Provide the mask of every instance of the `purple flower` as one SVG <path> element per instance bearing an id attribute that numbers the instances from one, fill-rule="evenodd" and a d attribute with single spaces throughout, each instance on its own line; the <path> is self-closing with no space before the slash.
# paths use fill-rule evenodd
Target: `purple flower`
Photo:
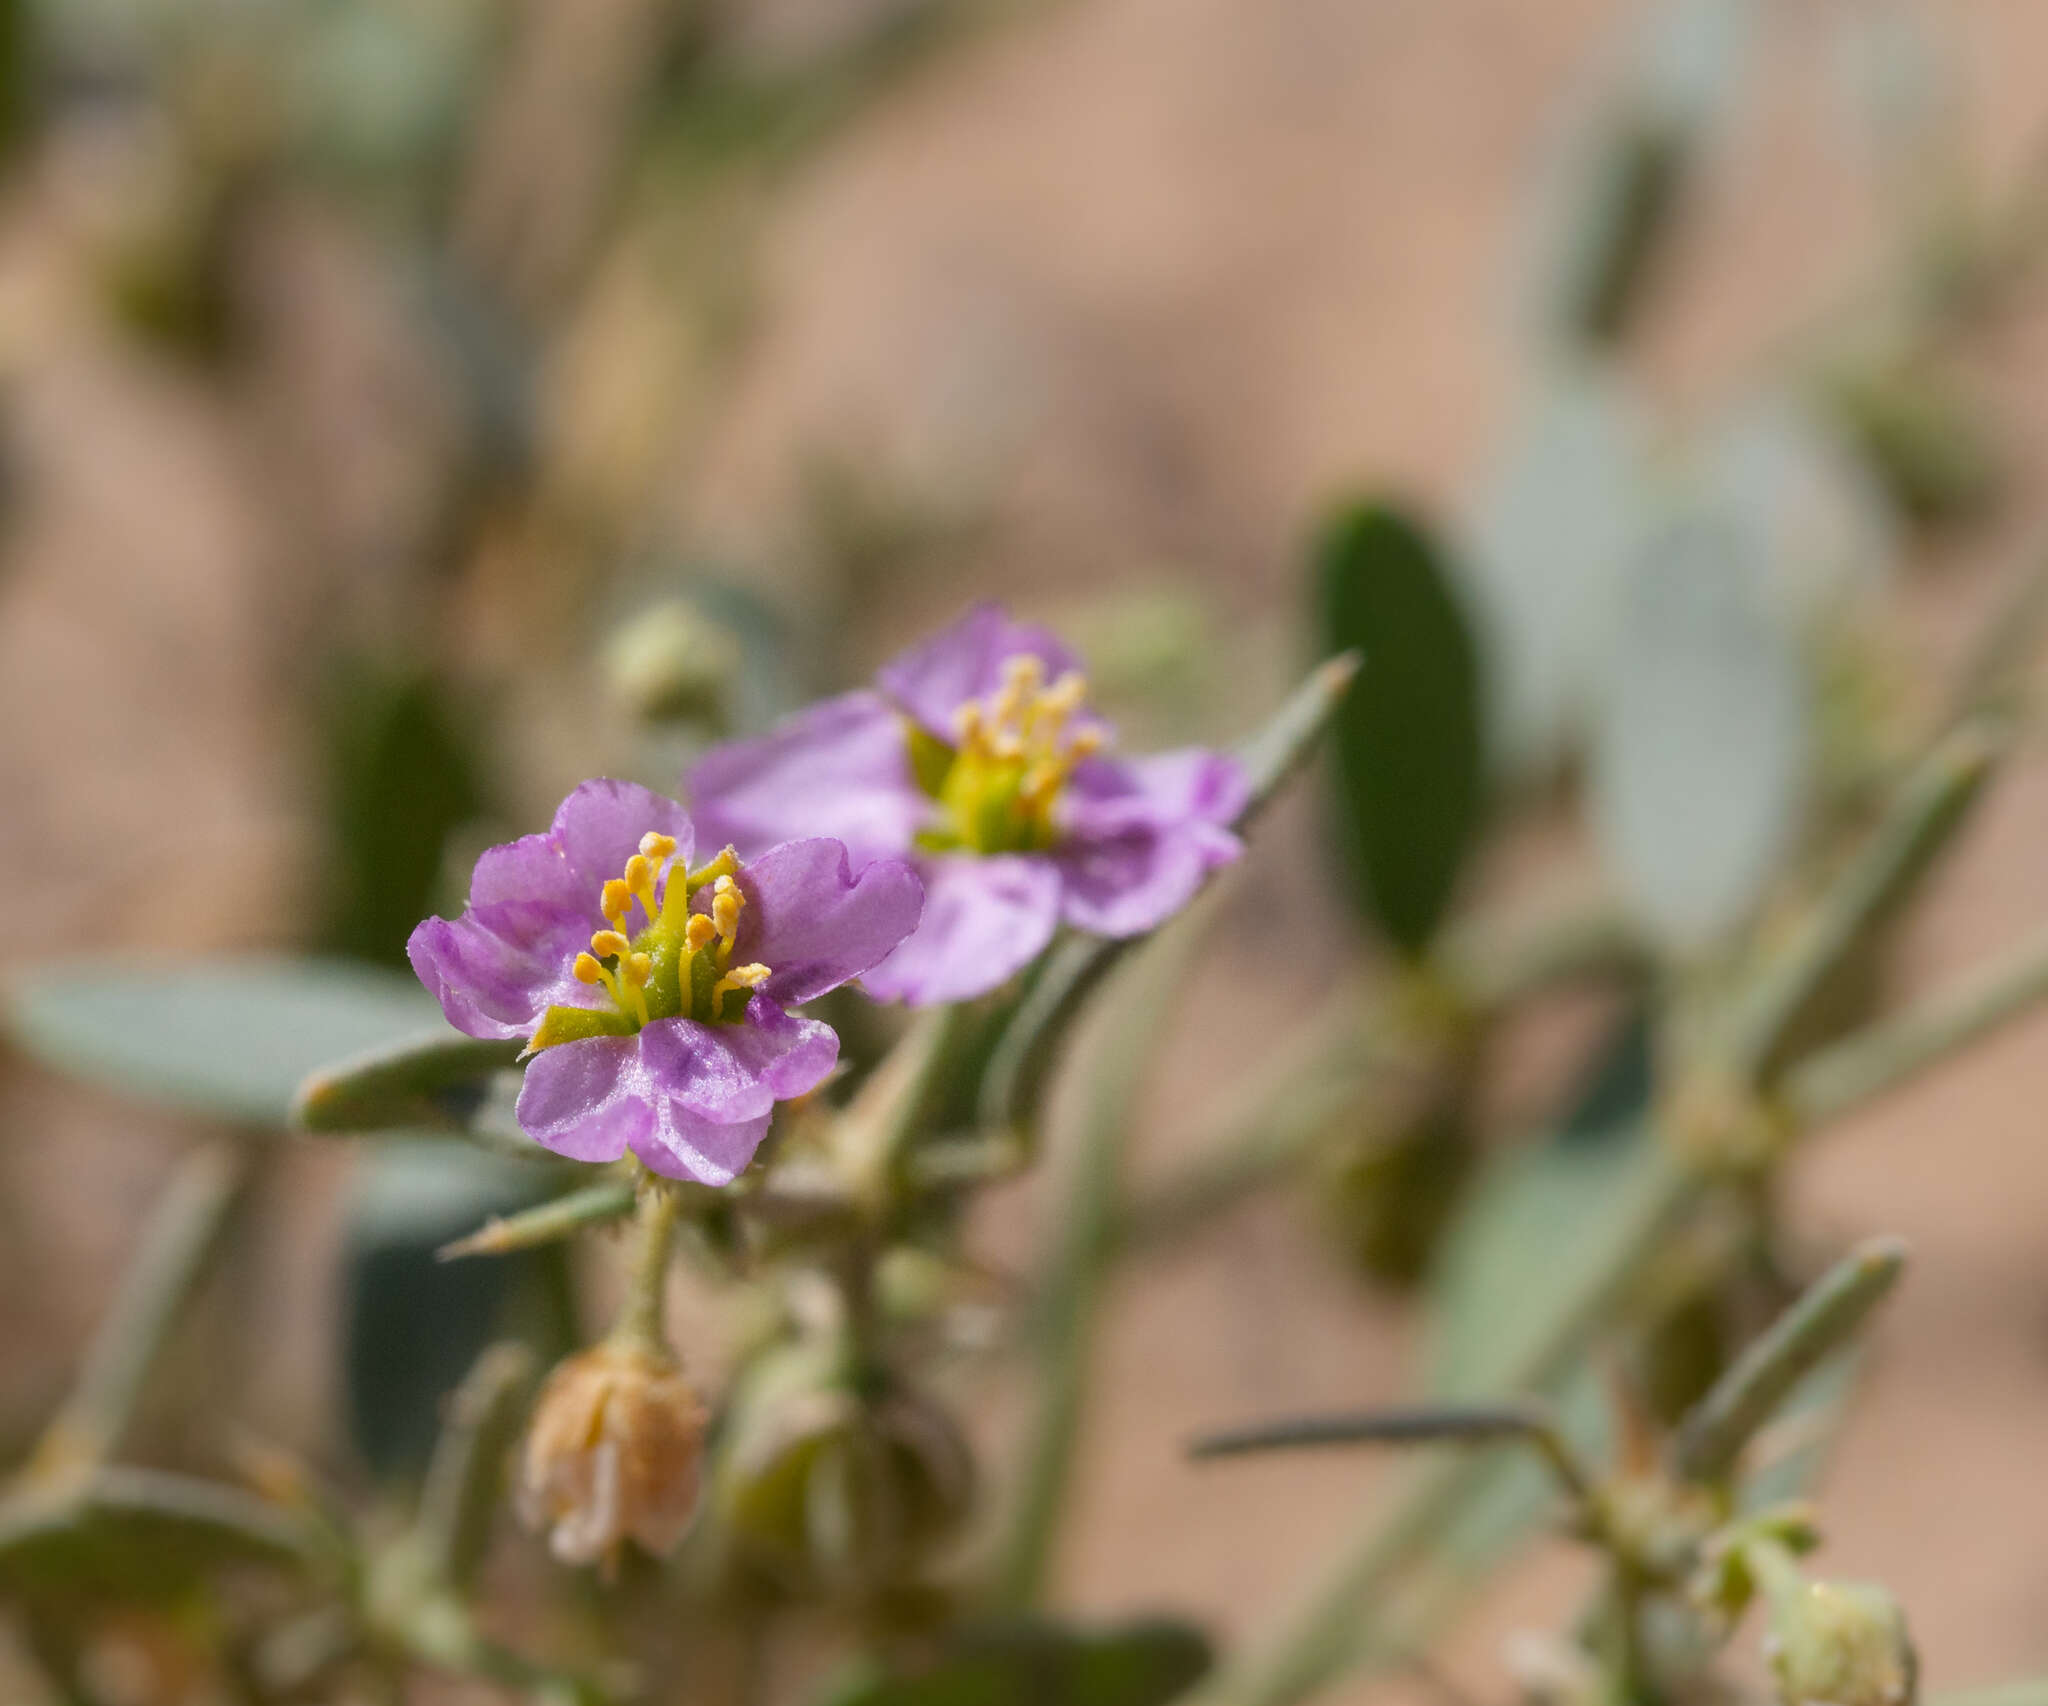
<path id="1" fill-rule="evenodd" d="M 414 969 L 457 1029 L 477 1038 L 527 1038 L 530 1056 L 516 1110 L 522 1129 L 548 1148 L 579 1161 L 613 1162 L 630 1149 L 654 1172 L 722 1186 L 746 1167 L 767 1130 L 775 1103 L 810 1092 L 835 1066 L 839 1040 L 827 1025 L 789 1013 L 882 961 L 916 926 L 924 903 L 919 879 L 904 861 L 864 859 L 857 877 L 842 843 L 828 839 L 791 840 L 742 863 L 730 847 L 694 870 L 694 827 L 679 804 L 627 782 L 586 781 L 561 804 L 550 831 L 486 850 L 475 867 L 468 906 L 457 921 L 429 917 L 414 930 L 407 949 Z"/>
<path id="2" fill-rule="evenodd" d="M 1113 731 L 1084 704 L 1085 684 L 1072 654 L 1051 634 L 984 604 L 879 672 L 876 689 L 851 692 L 807 708 L 762 737 L 708 753 L 687 778 L 694 811 L 709 832 L 747 852 L 798 835 L 831 835 L 846 844 L 857 868 L 875 860 L 910 857 L 924 880 L 927 902 L 921 927 L 862 980 L 870 995 L 922 1004 L 969 999 L 1005 981 L 1042 951 L 1060 922 L 1110 937 L 1151 931 L 1190 900 L 1210 872 L 1242 851 L 1229 826 L 1246 803 L 1246 777 L 1231 757 L 1197 749 L 1126 761 L 1107 756 Z"/>

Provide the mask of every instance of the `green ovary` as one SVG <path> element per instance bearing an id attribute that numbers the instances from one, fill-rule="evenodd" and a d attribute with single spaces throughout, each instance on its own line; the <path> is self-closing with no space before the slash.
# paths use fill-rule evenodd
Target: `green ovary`
<path id="1" fill-rule="evenodd" d="M 660 865 L 675 853 L 674 839 L 650 830 L 621 877 L 605 883 L 600 902 L 608 927 L 593 934 L 590 951 L 579 954 L 573 968 L 579 981 L 606 990 L 609 1007 L 550 1006 L 531 1039 L 528 1052 L 598 1036 L 631 1035 L 657 1019 L 685 1017 L 704 1023 L 735 1023 L 743 1017 L 753 992 L 770 974 L 765 964 L 731 964 L 744 897 L 734 879 L 738 859 L 730 846 L 696 872 L 671 871 L 665 894 L 656 899 Z M 637 904 L 649 922 L 629 940 L 623 927 Z M 708 911 L 691 911 L 692 897 L 707 886 L 712 892 Z"/>
<path id="2" fill-rule="evenodd" d="M 1058 841 L 1056 809 L 1063 788 L 1074 767 L 1100 747 L 1096 728 L 1068 729 L 1085 693 L 1085 680 L 1071 671 L 1047 687 L 1039 659 L 1026 655 L 1009 658 L 1003 667 L 1004 685 L 986 700 L 969 700 L 954 715 L 958 744 L 950 748 L 914 725 L 908 735 L 915 774 L 940 809 L 939 823 L 919 834 L 918 843 L 930 851 L 968 851 L 982 855 L 1042 851 Z"/>

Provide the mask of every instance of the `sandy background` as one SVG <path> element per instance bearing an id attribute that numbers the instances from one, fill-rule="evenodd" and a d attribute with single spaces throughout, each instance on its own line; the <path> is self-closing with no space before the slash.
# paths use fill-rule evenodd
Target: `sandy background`
<path id="1" fill-rule="evenodd" d="M 692 547 L 774 563 L 799 489 L 821 454 L 858 455 L 906 492 L 974 487 L 986 509 L 972 585 L 1055 611 L 1108 583 L 1195 582 L 1243 648 L 1242 705 L 1268 703 L 1282 676 L 1297 543 L 1319 500 L 1361 478 L 1445 502 L 1470 484 L 1522 390 L 1513 276 L 1525 207 L 1570 91 L 1598 68 L 1620 11 L 1592 0 L 1066 0 L 989 31 L 920 71 L 785 183 L 754 229 L 752 318 L 737 350 L 645 464 L 666 528 Z M 64 310 L 66 192 L 45 184 L 0 224 L 0 296 L 16 313 L 6 427 L 23 471 L 0 595 L 0 961 L 66 956 L 111 979 L 131 953 L 287 944 L 300 934 L 309 827 L 299 732 L 279 713 L 307 580 L 406 519 L 406 435 L 431 429 L 347 296 L 348 244 L 310 215 L 262 263 L 275 292 L 254 377 L 226 392 Z M 1885 1579 L 1910 1608 L 1933 1687 L 2048 1667 L 2048 1255 L 2048 1015 L 2012 1030 L 1816 1143 L 1797 1168 L 1798 1215 L 1817 1241 L 1896 1230 L 1917 1255 L 1827 1487 L 1830 1571 Z M 1194 1428 L 1266 1409 L 1368 1401 L 1400 1390 L 1415 1338 L 1405 1309 L 1360 1291 L 1288 1200 L 1254 1204 L 1118 1286 L 1059 1598 L 1092 1614 L 1174 1607 L 1234 1636 L 1266 1627 L 1358 1521 L 1382 1466 L 1363 1455 L 1190 1471 L 1178 1449 Z M 1826 5 L 1786 0 L 1743 133 L 1712 158 L 1641 368 L 1679 417 L 1711 410 L 1783 334 L 1837 300 L 1878 261 L 1876 214 L 1831 94 Z M 157 1185 L 190 1129 L 0 1066 L 0 1416 L 16 1439 L 57 1392 Z M 287 1438 L 324 1438 L 336 1151 L 302 1146 L 282 1165 L 260 1355 L 236 1375 L 235 1409 Z M 1930 987 L 2030 928 L 2048 899 L 2048 765 L 2032 754 L 2000 786 L 1905 946 L 1906 987 Z M 2026 0 L 1929 7 L 1967 96 L 1970 157 L 1999 182 L 2048 128 L 2048 9 Z M 1258 971 L 1287 1009 L 1307 1013 L 1329 992 L 1345 953 L 1311 875 L 1306 814 L 1291 808 L 1270 826 L 1254 879 L 1277 898 Z M 1214 1095 L 1232 1081 L 1231 965 L 1211 956 L 1147 1127 L 1145 1168 L 1196 1142 Z M 2039 518 L 2027 490 L 1900 601 L 1898 643 L 1938 661 Z M 1454 1648 L 1451 1673 L 1484 1699 L 1502 1697 L 1501 1636 L 1563 1615 L 1586 1573 L 1560 1546 L 1505 1581 Z M 2025 466 L 2048 467 L 2048 319 L 2020 317 L 1970 357 Z M 297 428 L 347 458 L 330 510 L 301 504 L 275 479 L 270 391 L 320 400 Z M 852 609 L 858 661 L 874 658 L 964 594 L 952 571 L 901 575 Z M 1030 1192 L 991 1207 L 999 1246 L 1028 1247 Z M 544 803 L 580 755 L 565 744 L 521 783 Z M 562 386 L 603 386 L 565 356 Z"/>

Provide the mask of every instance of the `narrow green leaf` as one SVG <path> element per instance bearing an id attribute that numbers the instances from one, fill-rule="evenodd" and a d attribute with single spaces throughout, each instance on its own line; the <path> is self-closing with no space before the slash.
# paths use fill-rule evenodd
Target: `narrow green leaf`
<path id="1" fill-rule="evenodd" d="M 1758 977 L 1735 1015 L 1731 1045 L 1736 1067 L 1763 1085 L 1773 1084 L 1792 1063 L 1792 1047 L 1806 1031 L 1808 1014 L 1827 997 L 1834 979 L 1862 944 L 1907 906 L 1962 826 L 2009 743 L 2010 729 L 2001 722 L 1982 721 L 1962 726 L 1944 739 L 1904 782 L 1882 820 L 1778 959 Z"/>
<path id="2" fill-rule="evenodd" d="M 443 1124 L 472 1111 L 482 1097 L 482 1082 L 494 1072 L 514 1067 L 525 1044 L 518 1038 L 501 1041 L 469 1038 L 443 1028 L 437 1032 L 375 1048 L 315 1071 L 299 1085 L 289 1113 L 293 1128 L 315 1133 L 366 1132 Z"/>
<path id="3" fill-rule="evenodd" d="M 1354 651 L 1365 659 L 1361 678 L 1331 720 L 1338 833 L 1362 913 L 1401 950 L 1417 957 L 1426 949 L 1447 909 L 1480 821 L 1484 800 L 1484 715 L 1478 653 L 1471 626 L 1440 554 L 1415 523 L 1387 507 L 1360 505 L 1341 512 L 1326 529 L 1317 548 L 1318 644 L 1328 656 Z"/>
<path id="4" fill-rule="evenodd" d="M 1715 1481 L 1729 1473 L 1742 1449 L 1793 1390 L 1829 1353 L 1846 1344 L 1897 1280 L 1906 1260 L 1903 1245 L 1893 1239 L 1872 1239 L 1859 1246 L 1806 1291 L 1735 1362 L 1683 1422 L 1673 1446 L 1675 1472 L 1693 1481 Z"/>
<path id="5" fill-rule="evenodd" d="M 605 1181 L 506 1216 L 490 1219 L 482 1228 L 441 1246 L 436 1252 L 437 1260 L 448 1261 L 476 1255 L 500 1255 L 559 1241 L 591 1227 L 613 1224 L 633 1213 L 637 1199 L 634 1184 L 629 1181 Z"/>
<path id="6" fill-rule="evenodd" d="M 72 964 L 36 968 L 14 978 L 0 1020 L 9 1039 L 49 1067 L 155 1104 L 260 1128 L 284 1127 L 302 1079 L 338 1057 L 385 1045 L 442 1024 L 437 1006 L 415 980 L 398 974 L 331 961 L 257 958 L 126 969 L 120 979 L 84 978 Z"/>

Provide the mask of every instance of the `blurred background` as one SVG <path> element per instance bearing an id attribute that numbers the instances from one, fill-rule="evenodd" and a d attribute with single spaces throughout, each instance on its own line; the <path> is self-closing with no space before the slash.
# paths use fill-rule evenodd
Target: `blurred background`
<path id="1" fill-rule="evenodd" d="M 1630 817 L 1600 790 L 1629 556 L 1675 507 L 1725 513 L 1766 540 L 1774 629 L 1802 662 L 1799 810 L 1833 812 L 1940 696 L 2047 524 L 2048 9 L 2013 0 L 497 0 L 5 0 L 0 20 L 0 962 L 107 988 L 164 956 L 303 949 L 394 967 L 419 916 L 458 906 L 477 849 L 538 825 L 578 778 L 609 772 L 669 787 L 701 746 L 843 685 L 980 596 L 1062 628 L 1135 748 L 1231 737 L 1266 714 L 1314 651 L 1309 545 L 1338 498 L 1391 497 L 1446 541 L 1487 678 L 1494 830 L 1459 882 L 1471 905 L 1546 888 L 1643 892 Z M 1831 1569 L 1885 1579 L 1911 1609 L 1931 1680 L 1958 1686 L 2048 1664 L 2048 1252 L 2048 1020 L 2021 1024 L 1803 1152 L 1789 1182 L 1790 1224 L 1818 1245 L 1884 1227 L 1917 1252 L 1829 1481 Z M 1413 1371 L 1416 1312 L 1299 1191 L 1262 1192 L 1119 1278 L 1098 1349 L 1100 1384 L 1057 1571 L 1060 1602 L 1101 1615 L 1174 1607 L 1227 1638 L 1264 1626 L 1349 1529 L 1385 1464 L 1364 1455 L 1191 1469 L 1186 1437 L 1250 1412 L 1385 1400 Z M 376 1270 L 387 1221 L 354 1153 L 302 1139 L 276 1154 L 206 1314 L 183 1335 L 153 1425 L 156 1457 L 215 1464 L 260 1437 L 373 1491 L 412 1447 L 363 1391 L 363 1346 L 425 1294 Z M 62 1396 L 151 1202 L 203 1126 L 67 1080 L 20 1051 L 0 1058 L 0 1436 L 14 1461 Z M 1353 918 L 1307 788 L 1264 824 L 1176 1029 L 1135 1160 L 1141 1181 L 1183 1157 L 1265 1047 L 1241 1019 L 1248 982 L 1274 1031 L 1311 1020 L 1383 946 Z M 1896 995 L 1936 984 L 2040 921 L 2048 891 L 2048 770 L 2036 745 L 2013 765 L 1885 967 Z M 1500 1697 L 1506 1637 L 1568 1616 L 1589 1566 L 1556 1543 L 1492 1587 L 1429 1681 L 1379 1679 L 1358 1698 Z M 1545 1003 L 1510 1026 L 1485 1085 L 1489 1123 L 1546 1106 L 1614 1008 L 1604 996 Z M 996 1299 L 1043 1227 L 1040 1185 L 985 1200 L 975 1231 Z M 972 1428 L 999 1445 L 1016 1404 L 999 1374 L 968 1405 Z M 1648 896 L 1672 928 L 1719 928 L 1715 896 Z M 689 1313 L 676 1329 L 700 1366 L 718 1367 L 720 1334 Z"/>

